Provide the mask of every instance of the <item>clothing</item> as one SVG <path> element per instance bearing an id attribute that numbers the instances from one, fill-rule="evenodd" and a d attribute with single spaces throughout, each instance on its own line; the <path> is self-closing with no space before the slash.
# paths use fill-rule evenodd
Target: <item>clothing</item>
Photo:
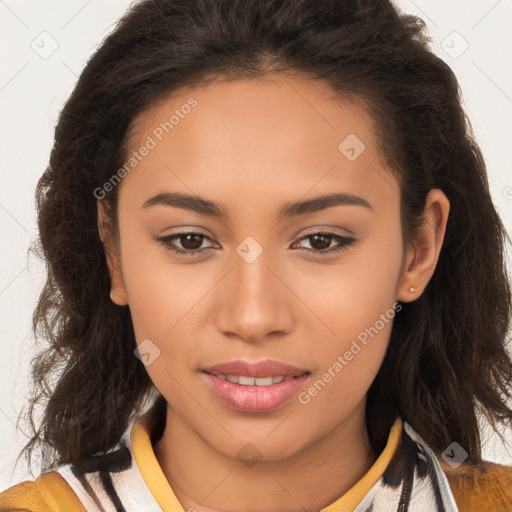
<path id="1" fill-rule="evenodd" d="M 0 494 L 0 511 L 21 510 L 32 512 L 81 512 L 85 511 L 118 512 L 185 512 L 173 492 L 155 456 L 151 442 L 151 424 L 149 415 L 145 414 L 129 426 L 116 446 L 105 454 L 93 456 L 78 467 L 67 464 L 41 475 L 35 481 L 23 482 Z M 319 512 L 457 512 L 485 512 L 477 509 L 458 509 L 447 479 L 434 454 L 409 424 L 398 417 L 390 431 L 386 447 L 368 472 L 345 494 Z M 512 503 L 510 509 L 487 509 L 493 512 L 504 512 L 512 509 Z"/>

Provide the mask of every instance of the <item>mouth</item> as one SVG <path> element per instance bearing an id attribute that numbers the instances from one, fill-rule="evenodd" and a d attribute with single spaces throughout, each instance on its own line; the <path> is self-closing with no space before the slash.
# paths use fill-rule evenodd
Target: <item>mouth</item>
<path id="1" fill-rule="evenodd" d="M 243 412 L 268 412 L 279 408 L 288 403 L 310 377 L 311 372 L 292 365 L 276 361 L 251 362 L 240 360 L 218 364 L 203 370 L 209 388 L 218 399 L 227 407 Z"/>

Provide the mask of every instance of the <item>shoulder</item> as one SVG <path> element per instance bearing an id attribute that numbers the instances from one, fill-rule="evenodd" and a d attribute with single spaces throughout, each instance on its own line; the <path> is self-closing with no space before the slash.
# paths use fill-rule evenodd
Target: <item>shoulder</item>
<path id="1" fill-rule="evenodd" d="M 460 512 L 512 512 L 512 467 L 484 461 L 481 465 L 477 466 L 462 465 L 455 469 L 451 467 L 442 460 L 440 460 L 441 467 L 446 476 Z"/>
<path id="2" fill-rule="evenodd" d="M 0 494 L 0 512 L 18 511 L 37 512 L 55 512 L 63 510 L 72 510 L 78 512 L 86 512 L 76 495 L 65 480 L 58 472 L 53 471 L 40 475 L 35 481 L 25 481 L 10 488 Z"/>

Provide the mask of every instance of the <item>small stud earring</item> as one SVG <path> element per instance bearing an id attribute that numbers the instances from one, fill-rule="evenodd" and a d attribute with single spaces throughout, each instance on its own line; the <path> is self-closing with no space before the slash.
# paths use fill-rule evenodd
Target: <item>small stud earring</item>
<path id="1" fill-rule="evenodd" d="M 417 291 L 416 288 L 415 288 L 411 286 L 408 291 L 412 293 L 416 292 Z"/>

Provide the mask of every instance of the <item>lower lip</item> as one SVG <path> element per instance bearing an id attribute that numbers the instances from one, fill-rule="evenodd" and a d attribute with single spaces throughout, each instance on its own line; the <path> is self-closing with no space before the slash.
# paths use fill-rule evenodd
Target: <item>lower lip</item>
<path id="1" fill-rule="evenodd" d="M 219 378 L 214 375 L 205 373 L 209 386 L 213 392 L 220 400 L 226 406 L 239 411 L 255 413 L 262 412 L 268 412 L 278 408 L 284 404 L 297 394 L 300 389 L 309 378 L 309 374 L 305 374 L 290 380 L 266 386 L 246 386 L 233 383 L 227 381 Z"/>

